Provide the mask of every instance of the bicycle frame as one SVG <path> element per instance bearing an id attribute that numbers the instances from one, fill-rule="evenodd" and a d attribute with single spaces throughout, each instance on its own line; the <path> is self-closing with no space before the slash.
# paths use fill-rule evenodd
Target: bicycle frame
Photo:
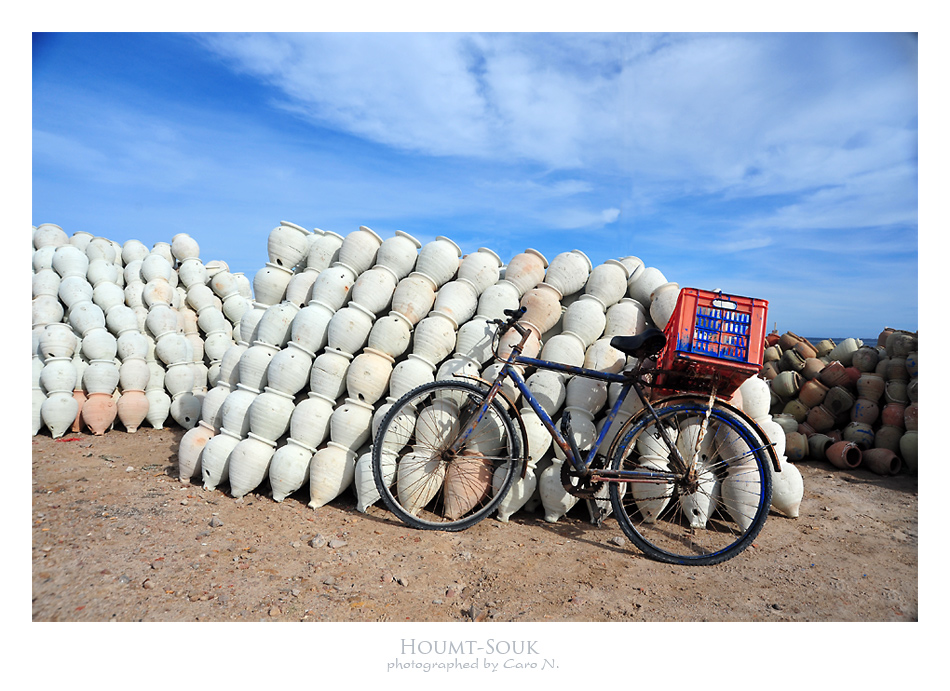
<path id="1" fill-rule="evenodd" d="M 576 472 L 583 476 L 587 475 L 600 447 L 610 430 L 632 387 L 654 419 L 658 421 L 658 416 L 646 397 L 638 380 L 638 371 L 617 374 L 524 356 L 520 353 L 528 336 L 524 335 L 522 342 L 514 346 L 504 365 L 492 384 L 480 409 L 457 438 L 451 449 L 455 451 L 463 445 L 482 419 L 493 399 L 499 392 L 506 378 L 510 378 L 541 421 Z M 580 376 L 610 383 L 618 383 L 622 385 L 619 396 L 608 414 L 603 428 L 585 458 L 575 454 L 572 442 L 563 436 L 550 416 L 533 395 L 515 365 L 525 365 L 576 376 Z M 674 479 L 677 475 L 671 472 L 633 471 L 598 469 L 596 479 L 617 482 L 654 482 Z M 680 471 L 687 472 L 688 467 L 661 425 L 658 430 L 672 453 Z"/>

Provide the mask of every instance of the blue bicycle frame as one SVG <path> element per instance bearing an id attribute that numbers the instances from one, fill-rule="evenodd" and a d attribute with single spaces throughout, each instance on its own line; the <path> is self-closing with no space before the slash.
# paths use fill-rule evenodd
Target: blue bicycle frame
<path id="1" fill-rule="evenodd" d="M 602 445 L 632 387 L 655 419 L 656 414 L 644 395 L 635 374 L 617 374 L 538 359 L 521 355 L 521 349 L 524 344 L 524 338 L 521 343 L 515 346 L 492 384 L 479 412 L 461 433 L 452 446 L 453 452 L 461 448 L 487 411 L 491 402 L 500 390 L 505 378 L 511 378 L 577 473 L 586 476 L 601 444 Z M 585 458 L 580 455 L 571 439 L 567 439 L 561 433 L 550 416 L 539 403 L 514 365 L 525 365 L 576 376 L 580 376 L 611 383 L 618 383 L 622 385 L 620 393 L 607 417 L 599 435 Z M 651 482 L 671 480 L 677 476 L 673 473 L 640 470 L 632 471 L 597 469 L 597 480 L 604 480 L 630 482 Z M 659 431 L 675 457 L 679 459 L 684 471 L 686 465 L 679 456 L 677 449 L 660 426 Z"/>

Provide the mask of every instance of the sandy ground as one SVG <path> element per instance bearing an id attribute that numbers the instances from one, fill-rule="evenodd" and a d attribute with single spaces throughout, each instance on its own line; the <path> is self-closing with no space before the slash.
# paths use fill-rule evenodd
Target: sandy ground
<path id="1" fill-rule="evenodd" d="M 460 534 L 408 530 L 379 505 L 360 514 L 349 492 L 316 512 L 307 507 L 306 489 L 278 504 L 261 491 L 237 500 L 224 493 L 178 482 L 176 459 L 180 428 L 127 433 L 116 430 L 99 437 L 73 433 L 58 441 L 41 434 L 32 441 L 32 621 L 151 621 L 494 622 L 751 621 L 849 622 L 917 621 L 918 615 L 918 516 L 917 477 L 906 474 L 886 478 L 861 470 L 844 472 L 820 462 L 799 463 L 807 487 L 799 518 L 789 519 L 773 511 L 753 548 L 720 566 L 672 567 L 646 559 L 627 541 L 612 518 L 596 529 L 582 503 L 555 524 L 546 523 L 540 513 L 516 513 L 507 525 L 491 518 Z"/>

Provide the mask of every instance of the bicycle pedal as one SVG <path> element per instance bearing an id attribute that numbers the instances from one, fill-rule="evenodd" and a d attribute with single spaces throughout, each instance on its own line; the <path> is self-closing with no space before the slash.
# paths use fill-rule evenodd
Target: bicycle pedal
<path id="1" fill-rule="evenodd" d="M 587 504 L 591 519 L 591 524 L 598 528 L 602 527 L 607 516 L 606 511 L 598 504 L 596 500 L 591 499 L 587 499 Z"/>

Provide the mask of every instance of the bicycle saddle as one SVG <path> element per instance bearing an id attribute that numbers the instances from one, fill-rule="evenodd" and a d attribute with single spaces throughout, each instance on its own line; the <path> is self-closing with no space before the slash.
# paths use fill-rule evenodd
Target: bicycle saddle
<path id="1" fill-rule="evenodd" d="M 652 356 L 660 352 L 666 344 L 666 338 L 664 332 L 654 327 L 651 327 L 636 335 L 626 336 L 614 336 L 609 343 L 612 347 L 627 355 L 635 357 L 641 360 Z"/>

